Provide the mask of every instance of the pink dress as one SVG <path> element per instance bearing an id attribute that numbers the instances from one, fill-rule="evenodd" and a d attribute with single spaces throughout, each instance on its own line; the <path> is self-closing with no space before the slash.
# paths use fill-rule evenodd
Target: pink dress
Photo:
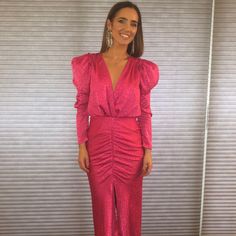
<path id="1" fill-rule="evenodd" d="M 74 106 L 77 110 L 76 121 L 78 144 L 86 142 L 89 158 L 89 172 L 87 174 L 90 185 L 95 236 L 141 236 L 142 200 L 142 188 L 143 178 L 141 174 L 142 170 L 144 151 L 144 147 L 152 149 L 152 115 L 150 105 L 150 95 L 151 89 L 157 85 L 159 78 L 159 70 L 157 65 L 153 62 L 141 58 L 129 57 L 128 61 L 123 70 L 115 87 L 113 88 L 110 74 L 104 59 L 100 53 L 88 53 L 72 58 L 71 62 L 73 74 L 73 83 L 77 89 L 76 101 Z"/>

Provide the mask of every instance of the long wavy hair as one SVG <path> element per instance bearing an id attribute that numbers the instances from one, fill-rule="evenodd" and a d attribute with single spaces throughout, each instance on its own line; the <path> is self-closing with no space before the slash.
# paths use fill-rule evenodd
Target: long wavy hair
<path id="1" fill-rule="evenodd" d="M 127 52 L 130 56 L 137 57 L 141 57 L 143 53 L 144 49 L 143 33 L 142 28 L 142 23 L 141 14 L 139 8 L 133 3 L 129 1 L 122 1 L 115 4 L 114 4 L 110 10 L 106 19 L 104 28 L 102 44 L 100 51 L 100 53 L 106 52 L 108 49 L 108 47 L 106 39 L 107 26 L 107 22 L 108 18 L 112 23 L 114 18 L 115 17 L 117 12 L 123 8 L 130 7 L 128 8 L 132 8 L 137 11 L 138 17 L 138 25 L 136 34 L 134 38 L 134 52 L 132 54 L 132 44 L 133 42 L 129 43 L 127 50 Z"/>

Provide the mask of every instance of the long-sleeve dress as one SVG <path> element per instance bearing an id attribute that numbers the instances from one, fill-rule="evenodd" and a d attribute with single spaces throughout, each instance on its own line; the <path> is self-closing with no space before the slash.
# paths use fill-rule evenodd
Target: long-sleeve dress
<path id="1" fill-rule="evenodd" d="M 144 59 L 130 56 L 114 88 L 108 68 L 101 53 L 87 53 L 82 55 L 73 57 L 71 61 L 73 77 L 73 83 L 77 89 L 76 101 L 74 105 L 77 110 L 76 118 L 77 138 L 77 144 L 85 143 L 88 151 L 89 159 L 89 173 L 87 173 L 90 186 L 92 201 L 94 227 L 96 236 L 141 236 L 142 199 L 142 188 L 143 178 L 141 174 L 144 154 L 144 148 L 152 149 L 152 114 L 150 104 L 150 98 L 151 90 L 157 85 L 159 78 L 159 68 L 154 62 Z"/>

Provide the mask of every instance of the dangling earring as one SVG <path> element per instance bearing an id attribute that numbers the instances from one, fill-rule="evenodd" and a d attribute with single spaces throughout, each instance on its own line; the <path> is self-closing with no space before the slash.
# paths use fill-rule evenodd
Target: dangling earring
<path id="1" fill-rule="evenodd" d="M 135 44 L 133 39 L 132 43 L 132 47 L 131 54 L 133 55 L 135 50 L 134 45 L 135 47 L 134 43 Z"/>
<path id="2" fill-rule="evenodd" d="M 107 47 L 110 48 L 112 46 L 113 42 L 112 35 L 112 31 L 108 29 L 107 28 L 106 35 L 106 39 Z"/>

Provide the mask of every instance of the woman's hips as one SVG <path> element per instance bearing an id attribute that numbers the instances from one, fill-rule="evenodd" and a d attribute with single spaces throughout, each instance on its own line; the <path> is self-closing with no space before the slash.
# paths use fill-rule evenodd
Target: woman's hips
<path id="1" fill-rule="evenodd" d="M 136 117 L 122 117 L 100 116 L 90 116 L 90 124 L 88 130 L 88 139 L 87 146 L 90 156 L 98 155 L 101 151 L 104 155 L 104 152 L 110 153 L 114 155 L 128 155 L 132 158 L 142 158 L 144 151 L 142 145 L 142 141 L 141 130 Z"/>

